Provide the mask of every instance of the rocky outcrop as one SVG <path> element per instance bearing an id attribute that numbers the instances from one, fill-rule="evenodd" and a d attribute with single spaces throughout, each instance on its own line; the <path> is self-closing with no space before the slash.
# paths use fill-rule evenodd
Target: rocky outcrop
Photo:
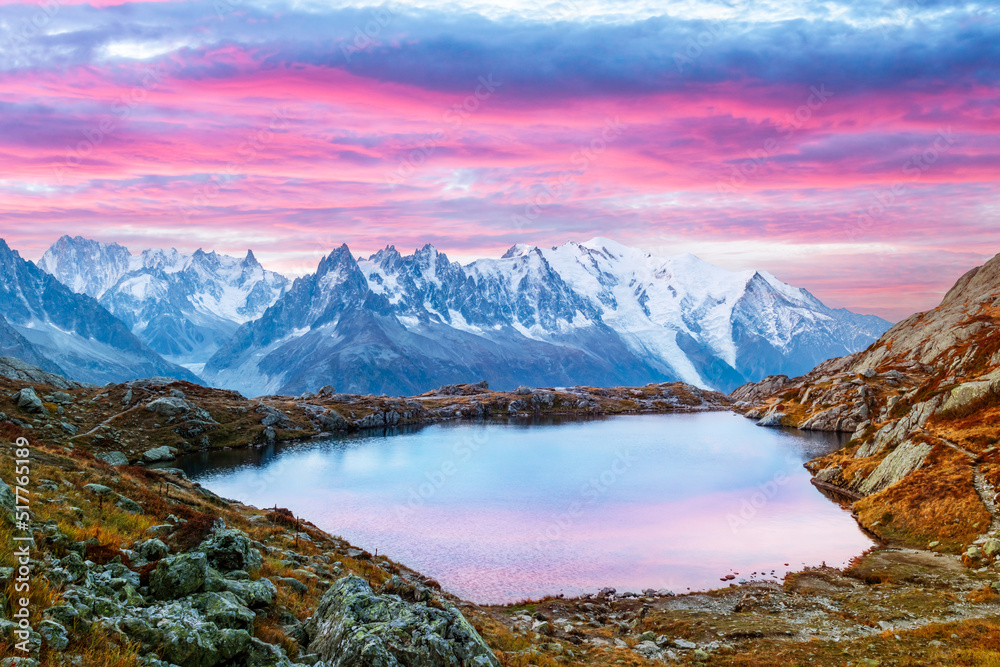
<path id="1" fill-rule="evenodd" d="M 49 372 L 15 357 L 7 356 L 0 356 L 0 376 L 17 381 L 43 384 L 63 390 L 95 386 L 70 380 L 62 376 Z"/>
<path id="2" fill-rule="evenodd" d="M 14 394 L 12 398 L 18 407 L 27 412 L 32 413 L 42 413 L 45 409 L 41 399 L 32 388 L 24 388 Z"/>
<path id="3" fill-rule="evenodd" d="M 921 467 L 933 447 L 926 443 L 905 442 L 888 454 L 874 471 L 858 485 L 858 492 L 867 495 L 877 492 L 894 484 Z"/>
<path id="4" fill-rule="evenodd" d="M 499 667 L 500 663 L 476 631 L 455 607 L 444 601 L 440 609 L 421 603 L 410 603 L 395 595 L 377 595 L 364 580 L 352 575 L 338 580 L 323 597 L 315 613 L 305 626 L 309 652 L 318 654 L 329 667 L 439 667 L 462 665 L 473 667 Z"/>

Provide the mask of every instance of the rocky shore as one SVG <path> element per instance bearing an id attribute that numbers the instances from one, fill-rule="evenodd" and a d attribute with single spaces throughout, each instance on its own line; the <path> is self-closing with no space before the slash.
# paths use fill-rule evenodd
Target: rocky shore
<path id="1" fill-rule="evenodd" d="M 25 437 L 31 444 L 33 565 L 29 596 L 34 615 L 26 653 L 15 653 L 19 627 L 13 618 L 16 571 L 0 569 L 5 598 L 0 601 L 0 665 L 205 666 L 223 665 L 500 666 L 713 664 L 728 665 L 1000 665 L 1000 448 L 1000 299 L 1000 259 L 963 278 L 938 309 L 908 318 L 863 353 L 828 361 L 801 378 L 774 377 L 737 389 L 730 398 L 675 383 L 629 388 L 527 388 L 497 393 L 482 384 L 456 385 L 408 398 L 341 395 L 330 388 L 294 398 L 271 396 L 250 400 L 230 392 L 156 379 L 98 388 L 72 383 L 12 360 L 0 359 L 0 436 L 7 443 Z M 620 592 L 608 589 L 575 599 L 549 598 L 493 608 L 460 601 L 420 574 L 379 555 L 369 554 L 280 509 L 262 510 L 218 497 L 164 465 L 181 453 L 323 437 L 333 432 L 428 423 L 441 420 L 563 415 L 570 417 L 734 409 L 764 427 L 840 431 L 852 437 L 844 448 L 807 463 L 817 486 L 848 506 L 879 546 L 840 569 L 821 566 L 776 579 L 762 572 L 724 580 L 720 590 L 677 595 L 667 590 Z M 12 492 L 3 484 L 0 561 L 13 563 Z M 13 460 L 0 460 L 0 480 L 14 480 Z"/>

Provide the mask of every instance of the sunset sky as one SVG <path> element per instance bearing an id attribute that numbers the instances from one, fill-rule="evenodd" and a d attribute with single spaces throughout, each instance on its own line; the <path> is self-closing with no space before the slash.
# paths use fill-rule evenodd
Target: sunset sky
<path id="1" fill-rule="evenodd" d="M 32 260 L 64 232 L 141 248 L 213 249 L 235 254 L 251 248 L 265 266 L 294 276 L 312 271 L 321 255 L 344 242 L 361 255 L 392 243 L 406 251 L 430 242 L 456 260 L 498 255 L 515 242 L 551 245 L 603 235 L 662 254 L 691 252 L 729 269 L 762 268 L 834 305 L 895 319 L 934 305 L 960 274 L 1000 251 L 1000 9 L 995 3 L 768 0 L 760 2 L 569 1 L 565 2 L 404 2 L 381 5 L 347 2 L 221 0 L 150 2 L 54 0 L 41 3 L 0 3 L 0 236 Z"/>

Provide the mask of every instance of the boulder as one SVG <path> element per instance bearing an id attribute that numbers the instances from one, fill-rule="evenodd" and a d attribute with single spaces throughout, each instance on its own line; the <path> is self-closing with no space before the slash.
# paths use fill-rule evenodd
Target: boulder
<path id="1" fill-rule="evenodd" d="M 262 566 L 263 560 L 260 551 L 254 547 L 253 543 L 247 535 L 236 529 L 218 528 L 206 540 L 199 545 L 198 550 L 206 554 L 209 563 L 221 572 L 227 572 L 235 570 L 256 571 Z"/>
<path id="2" fill-rule="evenodd" d="M 7 516 L 10 521 L 13 521 L 16 513 L 16 498 L 13 489 L 0 478 L 0 512 Z"/>
<path id="3" fill-rule="evenodd" d="M 175 448 L 167 446 L 162 446 L 160 447 L 152 448 L 143 453 L 142 458 L 145 463 L 152 463 L 173 460 L 176 456 L 178 450 Z"/>
<path id="4" fill-rule="evenodd" d="M 189 667 L 211 667 L 241 663 L 238 657 L 246 653 L 251 644 L 251 636 L 246 629 L 221 628 L 212 622 L 208 622 L 192 604 L 191 599 L 173 602 L 162 603 L 143 609 L 136 610 L 135 615 L 126 617 L 120 624 L 121 630 L 140 643 L 148 650 L 155 650 L 160 657 L 172 663 Z"/>
<path id="5" fill-rule="evenodd" d="M 44 407 L 41 399 L 32 388 L 23 388 L 13 395 L 13 399 L 18 407 L 30 413 L 40 413 L 44 411 Z"/>
<path id="6" fill-rule="evenodd" d="M 171 417 L 186 413 L 191 411 L 193 407 L 186 399 L 174 396 L 156 398 L 145 406 L 147 410 L 162 416 Z"/>
<path id="7" fill-rule="evenodd" d="M 148 561 L 158 560 L 166 556 L 169 552 L 168 546 L 160 540 L 155 538 L 152 538 L 138 543 L 135 547 L 135 551 Z"/>
<path id="8" fill-rule="evenodd" d="M 114 495 L 115 493 L 112 489 L 104 485 L 93 483 L 88 483 L 83 488 L 88 492 L 103 496 Z"/>
<path id="9" fill-rule="evenodd" d="M 988 538 L 983 544 L 981 548 L 984 554 L 989 557 L 995 556 L 1000 553 L 1000 540 L 993 538 Z"/>
<path id="10" fill-rule="evenodd" d="M 133 500 L 121 494 L 117 494 L 117 500 L 116 505 L 120 508 L 132 514 L 144 514 L 144 509 L 140 504 Z"/>
<path id="11" fill-rule="evenodd" d="M 65 627 L 53 620 L 47 619 L 40 622 L 37 627 L 39 633 L 48 645 L 50 649 L 57 651 L 61 651 L 67 647 L 69 643 L 69 639 L 67 631 Z"/>
<path id="12" fill-rule="evenodd" d="M 228 592 L 210 592 L 197 595 L 193 601 L 193 606 L 200 611 L 203 617 L 221 628 L 242 629 L 252 631 L 255 614 L 240 601 L 235 594 Z"/>
<path id="13" fill-rule="evenodd" d="M 57 391 L 52 394 L 51 402 L 60 405 L 67 405 L 72 404 L 73 400 L 71 395 L 65 392 Z"/>
<path id="14" fill-rule="evenodd" d="M 858 485 L 858 491 L 866 496 L 891 486 L 922 466 L 923 462 L 932 449 L 932 445 L 925 443 L 916 443 L 908 441 L 900 445 L 883 459 L 876 469 Z"/>
<path id="15" fill-rule="evenodd" d="M 308 586 L 297 579 L 290 577 L 280 577 L 276 580 L 284 586 L 299 594 L 304 594 L 308 592 Z"/>
<path id="16" fill-rule="evenodd" d="M 398 666 L 429 667 L 463 665 L 470 667 L 500 667 L 500 663 L 473 627 L 453 605 L 443 601 L 443 609 L 405 602 L 395 595 L 377 595 L 362 578 L 347 576 L 337 581 L 323 596 L 316 611 L 303 628 L 309 653 L 317 653 L 328 667 L 381 667 Z"/>
<path id="17" fill-rule="evenodd" d="M 208 557 L 203 553 L 199 552 L 192 552 L 163 559 L 159 561 L 156 568 L 151 572 L 149 586 L 151 592 L 156 599 L 167 600 L 184 597 L 202 590 L 209 575 Z"/>
<path id="18" fill-rule="evenodd" d="M 119 451 L 114 451 L 110 452 L 102 452 L 95 455 L 95 457 L 113 466 L 124 466 L 129 464 L 129 459 L 125 454 Z"/>

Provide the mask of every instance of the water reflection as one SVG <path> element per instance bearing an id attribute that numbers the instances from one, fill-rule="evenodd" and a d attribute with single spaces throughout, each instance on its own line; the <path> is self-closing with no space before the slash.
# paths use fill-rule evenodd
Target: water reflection
<path id="1" fill-rule="evenodd" d="M 557 593 L 576 594 L 609 585 L 624 590 L 670 588 L 678 591 L 719 586 L 719 577 L 733 571 L 749 579 L 752 572 L 782 573 L 803 564 L 842 563 L 871 545 L 846 511 L 816 491 L 801 464 L 842 445 L 844 440 L 827 434 L 757 428 L 745 419 L 726 413 L 691 415 L 630 416 L 584 421 L 551 420 L 502 423 L 457 423 L 342 436 L 318 442 L 199 454 L 180 460 L 179 467 L 217 493 L 255 505 L 287 507 L 325 529 L 367 549 L 382 552 L 438 580 L 451 591 L 478 602 L 502 602 Z"/>

